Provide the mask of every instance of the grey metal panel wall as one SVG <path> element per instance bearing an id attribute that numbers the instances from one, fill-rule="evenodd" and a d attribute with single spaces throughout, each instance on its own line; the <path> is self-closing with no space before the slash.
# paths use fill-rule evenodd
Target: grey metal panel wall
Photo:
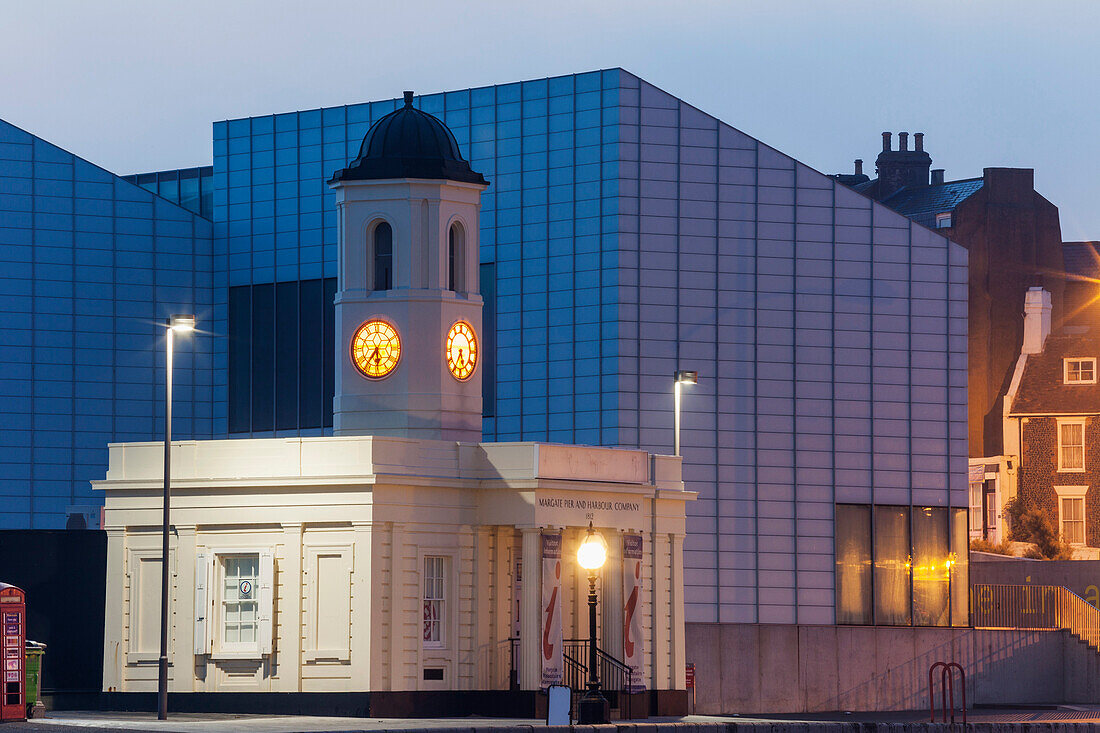
<path id="1" fill-rule="evenodd" d="M 833 503 L 838 502 L 965 506 L 966 250 L 642 81 L 624 74 L 620 142 L 620 374 L 624 392 L 637 394 L 621 405 L 621 440 L 654 451 L 671 452 L 672 372 L 678 368 L 700 370 L 700 384 L 685 389 L 682 439 L 685 483 L 700 496 L 691 506 L 685 554 L 689 622 L 833 623 L 834 612 Z"/>

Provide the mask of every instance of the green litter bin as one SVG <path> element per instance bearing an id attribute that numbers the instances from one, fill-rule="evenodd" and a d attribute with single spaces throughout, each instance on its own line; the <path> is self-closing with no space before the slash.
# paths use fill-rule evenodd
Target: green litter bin
<path id="1" fill-rule="evenodd" d="M 28 718 L 43 717 L 45 710 L 44 704 L 40 700 L 42 664 L 46 649 L 46 644 L 27 640 L 25 647 L 25 696 Z"/>

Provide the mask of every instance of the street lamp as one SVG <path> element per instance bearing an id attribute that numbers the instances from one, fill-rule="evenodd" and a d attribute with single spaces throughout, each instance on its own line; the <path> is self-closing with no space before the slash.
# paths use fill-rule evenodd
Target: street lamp
<path id="1" fill-rule="evenodd" d="M 596 635 L 597 631 L 596 612 L 597 599 L 596 588 L 597 573 L 607 560 L 607 546 L 603 537 L 595 532 L 590 521 L 587 537 L 578 550 L 577 556 L 579 565 L 588 571 L 589 589 L 588 601 L 589 609 L 589 642 L 588 665 L 589 675 L 586 692 L 579 702 L 578 709 L 578 723 L 583 724 L 606 724 L 609 720 L 609 702 L 600 694 L 600 684 L 597 672 L 597 652 Z"/>
<path id="2" fill-rule="evenodd" d="M 697 384 L 698 378 L 698 371 L 677 370 L 674 374 L 674 455 L 680 456 L 680 424 L 681 402 L 681 385 L 685 384 L 692 385 Z"/>
<path id="3" fill-rule="evenodd" d="M 168 665 L 169 544 L 170 508 L 170 457 L 172 414 L 173 353 L 175 334 L 188 334 L 194 330 L 196 320 L 194 315 L 177 314 L 170 317 L 165 324 L 167 334 L 166 347 L 166 400 L 163 474 L 164 478 L 162 524 L 162 568 L 160 632 L 160 649 L 158 679 L 158 702 L 159 706 L 158 719 L 167 720 Z"/>

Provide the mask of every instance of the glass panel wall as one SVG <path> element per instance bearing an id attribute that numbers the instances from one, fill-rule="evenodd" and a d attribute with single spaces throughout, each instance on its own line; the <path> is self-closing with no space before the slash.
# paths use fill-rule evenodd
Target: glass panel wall
<path id="1" fill-rule="evenodd" d="M 967 510 L 959 507 L 951 510 L 952 520 L 952 532 L 951 621 L 952 626 L 969 626 L 969 566 Z"/>
<path id="2" fill-rule="evenodd" d="M 967 626 L 969 622 L 969 547 L 968 508 L 849 505 L 839 504 L 835 514 L 836 624 L 861 625 Z"/>
<path id="3" fill-rule="evenodd" d="M 896 506 L 875 506 L 874 511 L 874 622 L 881 625 L 907 625 L 911 624 L 909 508 Z"/>
<path id="4" fill-rule="evenodd" d="M 840 624 L 855 624 L 864 625 L 872 623 L 871 526 L 871 511 L 868 505 L 837 505 L 836 510 L 836 571 L 837 575 L 836 622 Z"/>
<path id="5" fill-rule="evenodd" d="M 184 208 L 205 218 L 211 219 L 213 211 L 213 169 L 210 165 L 204 167 L 172 170 L 126 176 L 122 178 L 179 205 Z"/>
<path id="6" fill-rule="evenodd" d="M 913 507 L 912 514 L 913 559 L 912 564 L 913 592 L 913 624 L 923 626 L 949 626 L 949 595 L 951 562 L 950 557 L 948 523 L 948 509 L 943 507 Z"/>
<path id="7" fill-rule="evenodd" d="M 229 339 L 229 429 L 230 433 L 267 432 L 274 430 L 317 429 L 331 426 L 334 383 L 333 301 L 336 285 L 335 278 L 233 287 L 229 289 L 228 331 Z"/>

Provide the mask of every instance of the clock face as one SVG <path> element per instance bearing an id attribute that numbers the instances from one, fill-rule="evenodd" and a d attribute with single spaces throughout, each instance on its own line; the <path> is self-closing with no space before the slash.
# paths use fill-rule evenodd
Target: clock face
<path id="1" fill-rule="evenodd" d="M 394 327 L 382 320 L 371 320 L 364 323 L 356 332 L 351 341 L 351 356 L 353 362 L 362 374 L 371 379 L 380 379 L 389 375 L 397 365 L 401 352 L 400 339 Z"/>
<path id="2" fill-rule="evenodd" d="M 478 357 L 478 345 L 475 333 L 471 325 L 464 321 L 459 321 L 453 325 L 447 336 L 445 347 L 447 365 L 453 376 L 460 381 L 464 381 L 470 378 L 476 368 Z"/>

